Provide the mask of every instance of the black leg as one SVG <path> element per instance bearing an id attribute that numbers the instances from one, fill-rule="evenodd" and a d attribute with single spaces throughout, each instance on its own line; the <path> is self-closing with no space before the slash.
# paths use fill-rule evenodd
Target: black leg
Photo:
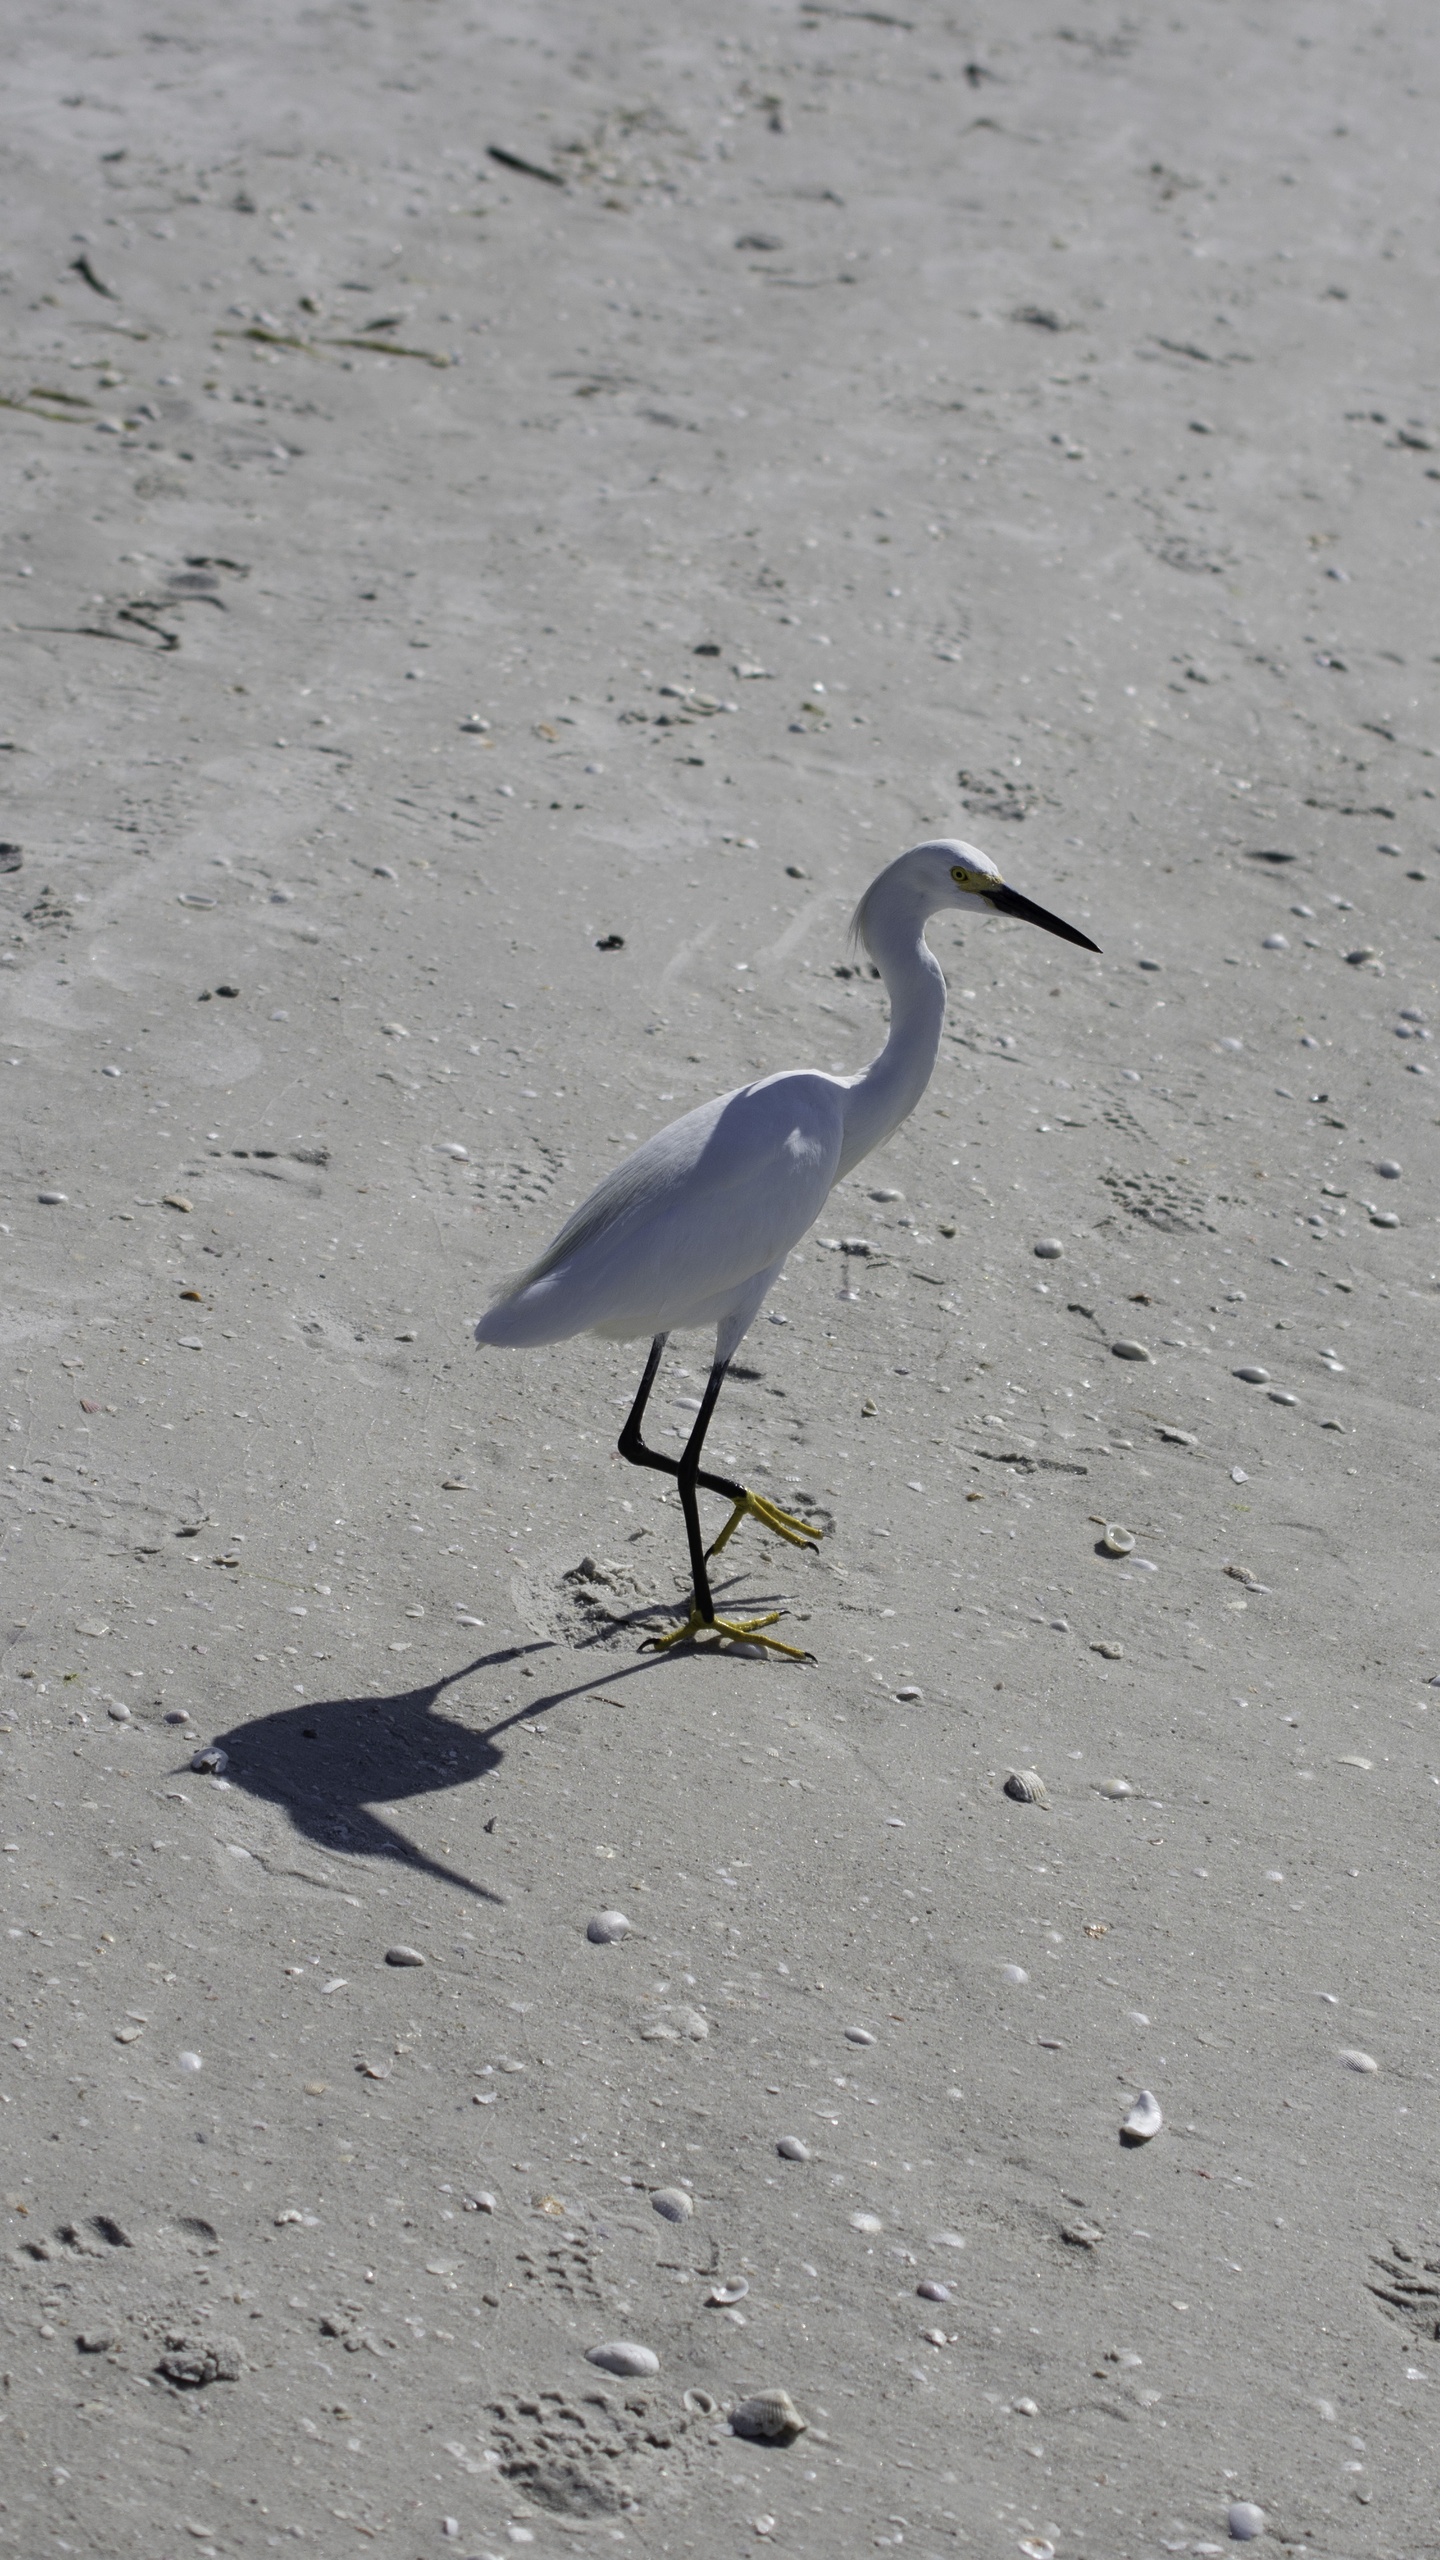
<path id="1" fill-rule="evenodd" d="M 707 1570 L 707 1556 L 699 1521 L 696 1493 L 697 1484 L 717 1485 L 717 1479 L 700 1474 L 698 1463 L 703 1443 L 729 1364 L 719 1360 L 711 1369 L 691 1434 L 677 1467 L 677 1487 L 684 1515 L 692 1569 L 695 1605 L 703 1622 L 713 1624 L 714 1610 Z M 742 1498 L 739 1487 L 735 1498 Z"/>
<path id="2" fill-rule="evenodd" d="M 641 1434 L 643 1417 L 668 1337 L 662 1334 L 654 1338 L 637 1394 L 617 1444 L 619 1453 L 630 1463 L 654 1469 L 678 1477 L 685 1462 L 654 1451 L 644 1444 Z M 695 1471 L 691 1480 L 734 1501 L 743 1498 L 744 1488 L 728 1478 Z M 697 1451 L 718 1390 L 718 1382 L 703 1407 L 690 1443 Z"/>

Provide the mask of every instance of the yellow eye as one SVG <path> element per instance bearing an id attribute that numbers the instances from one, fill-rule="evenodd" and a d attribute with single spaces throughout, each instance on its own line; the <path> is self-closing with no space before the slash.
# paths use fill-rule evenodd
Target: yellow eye
<path id="1" fill-rule="evenodd" d="M 953 866 L 951 872 L 952 880 L 959 886 L 969 888 L 974 885 L 974 875 L 963 867 Z"/>

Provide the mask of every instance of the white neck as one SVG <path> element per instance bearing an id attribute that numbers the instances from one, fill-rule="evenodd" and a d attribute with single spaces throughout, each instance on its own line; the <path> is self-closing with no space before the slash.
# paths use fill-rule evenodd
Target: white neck
<path id="1" fill-rule="evenodd" d="M 866 940 L 884 980 L 890 1004 L 890 1031 L 883 1050 L 848 1090 L 844 1111 L 845 1133 L 836 1179 L 840 1180 L 907 1117 L 928 1085 L 935 1063 L 944 1017 L 946 991 L 944 977 L 924 938 L 925 915 L 917 901 L 913 907 L 867 920 Z"/>

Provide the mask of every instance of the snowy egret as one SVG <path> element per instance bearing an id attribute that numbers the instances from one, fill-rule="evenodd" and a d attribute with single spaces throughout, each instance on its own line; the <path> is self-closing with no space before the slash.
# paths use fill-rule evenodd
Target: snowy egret
<path id="1" fill-rule="evenodd" d="M 800 1650 L 759 1632 L 779 1618 L 729 1619 L 716 1616 L 706 1566 L 748 1515 L 791 1544 L 814 1546 L 815 1528 L 737 1482 L 701 1468 L 702 1446 L 728 1367 L 792 1249 L 813 1224 L 832 1188 L 909 1115 L 931 1079 L 944 1017 L 946 983 L 924 937 L 927 918 L 944 908 L 1020 918 L 1093 952 L 1098 945 L 1006 884 L 991 858 L 964 842 L 942 839 L 914 846 L 875 877 L 856 911 L 851 931 L 877 964 L 890 1002 L 886 1044 L 864 1072 L 847 1077 L 806 1069 L 776 1073 L 703 1104 L 648 1138 L 579 1205 L 538 1260 L 501 1290 L 475 1328 L 477 1342 L 503 1348 L 534 1348 L 588 1331 L 612 1341 L 652 1338 L 646 1367 L 617 1446 L 628 1462 L 674 1475 L 685 1521 L 693 1583 L 692 1607 L 680 1628 L 650 1642 L 661 1647 L 704 1633 L 804 1658 Z M 714 1359 L 687 1444 L 678 1460 L 653 1451 L 642 1440 L 642 1419 L 668 1337 L 673 1330 L 716 1327 Z M 728 1498 L 732 1517 L 707 1551 L 699 1525 L 698 1486 Z"/>

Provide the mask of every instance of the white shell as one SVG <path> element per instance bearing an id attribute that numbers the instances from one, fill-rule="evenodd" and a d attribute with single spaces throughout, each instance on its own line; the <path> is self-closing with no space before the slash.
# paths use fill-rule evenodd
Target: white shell
<path id="1" fill-rule="evenodd" d="M 218 1746 L 213 1745 L 197 1750 L 192 1756 L 190 1767 L 198 1773 L 221 1774 L 229 1765 L 228 1754 Z"/>
<path id="2" fill-rule="evenodd" d="M 629 2341 L 619 2340 L 601 2344 L 586 2351 L 586 2360 L 606 2371 L 621 2377 L 654 2376 L 659 2370 L 659 2357 L 651 2348 Z"/>
<path id="3" fill-rule="evenodd" d="M 1159 2104 L 1153 2093 L 1142 2089 L 1122 2120 L 1121 2139 L 1127 2144 L 1136 2145 L 1150 2141 L 1162 2129 L 1163 2117 Z"/>
<path id="4" fill-rule="evenodd" d="M 798 2136 L 788 2135 L 778 2139 L 776 2146 L 777 2155 L 783 2159 L 794 2162 L 804 2162 L 809 2160 L 812 2156 L 808 2146 Z"/>
<path id="5" fill-rule="evenodd" d="M 1113 1778 L 1100 1783 L 1097 1791 L 1107 1798 L 1118 1800 L 1133 1796 L 1135 1790 L 1130 1782 L 1122 1778 Z"/>
<path id="6" fill-rule="evenodd" d="M 1252 2501 L 1237 2501 L 1230 2506 L 1227 2519 L 1228 2529 L 1231 2538 L 1238 2541 L 1247 2541 L 1259 2538 L 1266 2531 L 1266 2517 L 1263 2509 Z"/>
<path id="7" fill-rule="evenodd" d="M 693 2199 L 684 2189 L 667 2187 L 652 2192 L 651 2199 L 653 2209 L 668 2221 L 678 2223 L 690 2218 L 694 2211 Z"/>
<path id="8" fill-rule="evenodd" d="M 873 2032 L 858 2026 L 845 2028 L 844 2034 L 847 2041 L 858 2046 L 873 2046 L 877 2040 Z"/>
<path id="9" fill-rule="evenodd" d="M 863 2234 L 877 2234 L 885 2228 L 881 2217 L 869 2212 L 862 2211 L 852 2214 L 849 2218 L 851 2228 Z"/>
<path id="10" fill-rule="evenodd" d="M 1011 1985 L 1020 1986 L 1028 1983 L 1030 1977 L 1026 1969 L 1016 1964 L 1006 1964 L 999 1968 L 1002 1979 Z"/>
<path id="11" fill-rule="evenodd" d="M 1113 1343 L 1111 1347 L 1113 1356 L 1130 1362 L 1151 1362 L 1153 1354 L 1142 1344 L 1132 1339 L 1121 1339 Z"/>
<path id="12" fill-rule="evenodd" d="M 1048 1807 L 1049 1799 L 1043 1779 L 1033 1770 L 1012 1770 L 1007 1775 L 1003 1785 L 1003 1793 L 1013 1801 Z"/>
<path id="13" fill-rule="evenodd" d="M 617 1942 L 630 1933 L 633 1925 L 625 1914 L 610 1909 L 596 1915 L 587 1923 L 586 1936 L 591 1943 L 608 1944 Z"/>
<path id="14" fill-rule="evenodd" d="M 1115 1556 L 1127 1555 L 1133 1551 L 1136 1542 L 1134 1534 L 1119 1524 L 1108 1524 L 1104 1527 L 1101 1543 L 1106 1552 Z"/>
<path id="15" fill-rule="evenodd" d="M 784 2441 L 807 2430 L 807 2422 L 784 2389 L 769 2389 L 751 2396 L 737 2405 L 730 2415 L 731 2430 L 739 2436 L 760 2441 Z"/>
<path id="16" fill-rule="evenodd" d="M 747 2298 L 750 2288 L 747 2278 L 739 2277 L 712 2287 L 704 2298 L 708 2306 L 725 2307 Z"/>
<path id="17" fill-rule="evenodd" d="M 1373 2074 L 1378 2071 L 1379 2065 L 1376 2059 L 1361 2049 L 1341 2049 L 1339 2058 L 1345 2067 L 1355 2072 L 1363 2074 Z"/>

